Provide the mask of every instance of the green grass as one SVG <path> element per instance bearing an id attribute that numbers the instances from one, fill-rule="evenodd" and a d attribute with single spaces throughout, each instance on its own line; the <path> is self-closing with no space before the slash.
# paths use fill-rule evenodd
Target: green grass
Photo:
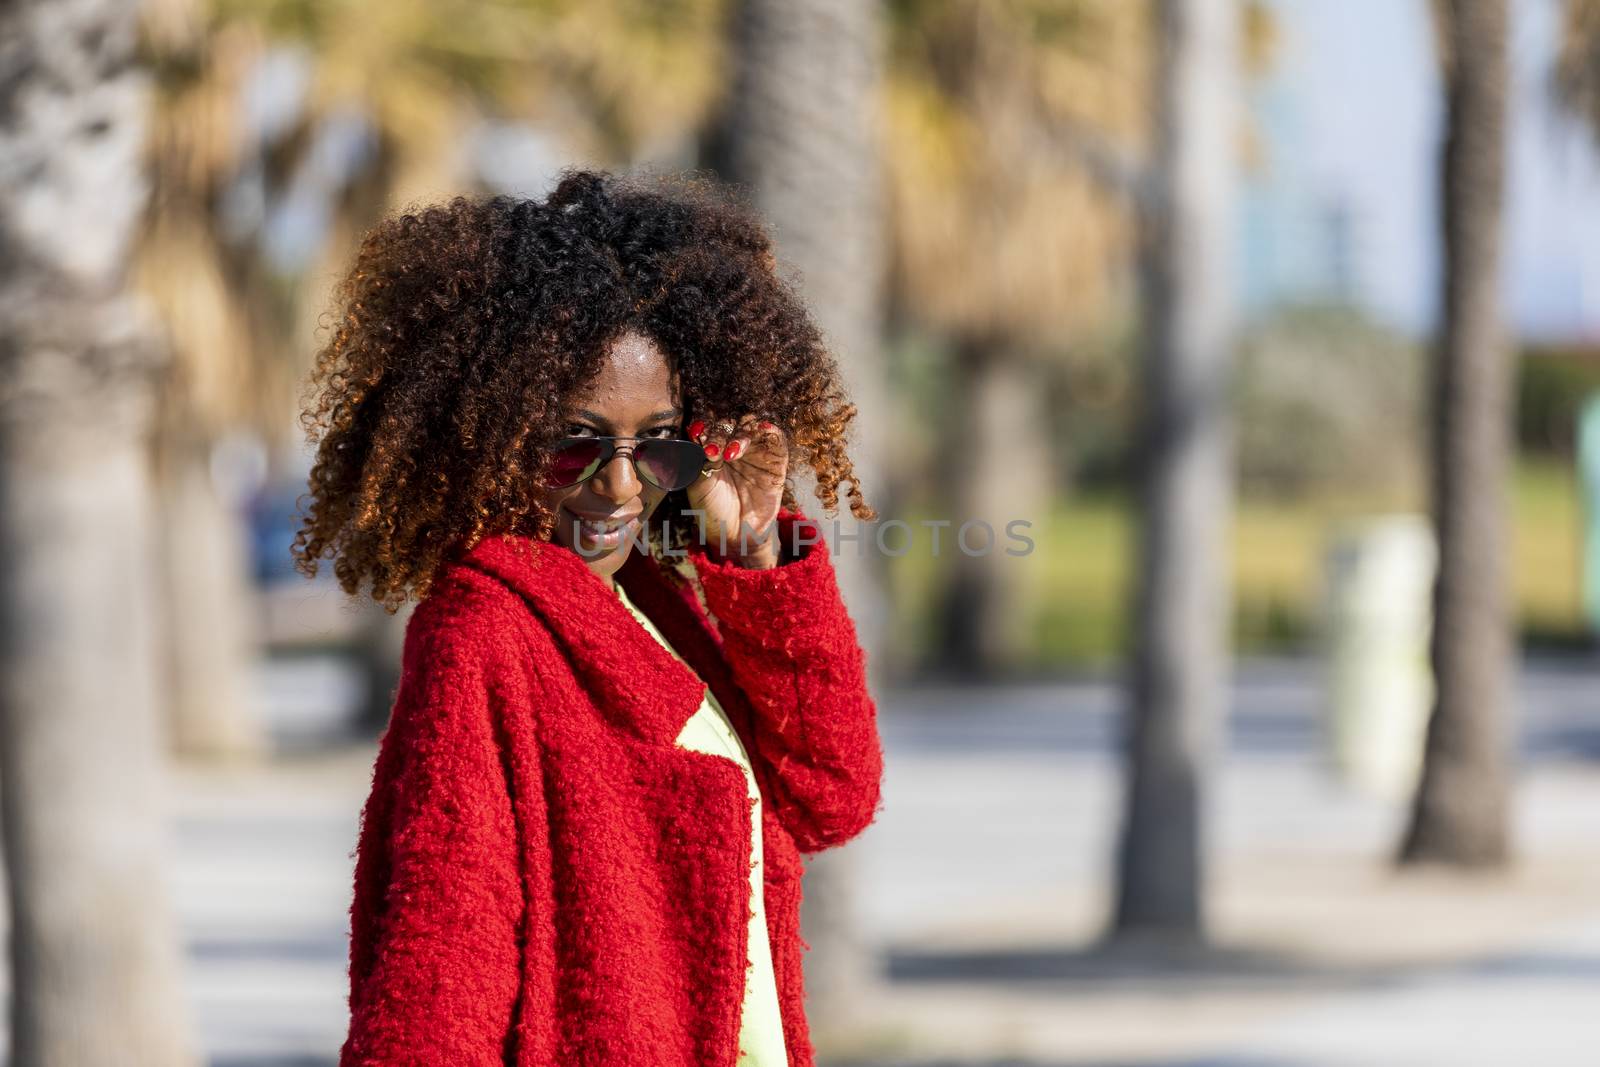
<path id="1" fill-rule="evenodd" d="M 1513 557 L 1515 597 L 1523 630 L 1557 636 L 1581 633 L 1581 574 L 1582 510 L 1575 471 L 1566 465 L 1548 462 L 1522 465 L 1513 488 Z"/>
<path id="2" fill-rule="evenodd" d="M 1005 569 L 1006 593 L 1014 608 L 1015 661 L 1023 667 L 1100 664 L 1116 659 L 1124 650 L 1132 537 L 1132 510 L 1124 496 L 1079 497 L 1059 504 L 1030 531 L 1037 545 L 1030 555 L 1009 558 Z M 1238 507 L 1233 534 L 1234 640 L 1240 651 L 1259 652 L 1303 648 L 1314 639 L 1325 553 L 1331 533 L 1342 520 L 1423 508 L 1422 500 L 1326 499 L 1288 503 L 1245 501 Z M 1524 461 L 1517 470 L 1512 493 L 1512 577 L 1518 624 L 1526 635 L 1574 641 L 1582 631 L 1579 596 L 1580 505 L 1574 471 L 1560 463 Z M 933 559 L 923 537 L 912 552 L 891 564 L 900 629 L 912 660 L 931 645 L 938 572 L 950 558 Z"/>

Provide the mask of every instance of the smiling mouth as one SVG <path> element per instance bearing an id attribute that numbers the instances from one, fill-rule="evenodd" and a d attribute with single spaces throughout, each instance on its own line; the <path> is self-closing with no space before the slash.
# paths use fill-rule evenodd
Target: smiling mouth
<path id="1" fill-rule="evenodd" d="M 635 516 L 625 519 L 589 519 L 575 513 L 569 513 L 573 516 L 576 535 L 579 540 L 603 547 L 612 547 L 620 545 L 624 534 L 638 526 L 639 516 Z"/>

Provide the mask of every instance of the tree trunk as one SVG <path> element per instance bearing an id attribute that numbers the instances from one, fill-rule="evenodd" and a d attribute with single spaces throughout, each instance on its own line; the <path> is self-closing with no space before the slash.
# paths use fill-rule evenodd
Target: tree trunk
<path id="1" fill-rule="evenodd" d="M 1433 509 L 1439 545 L 1431 651 L 1437 695 L 1428 733 L 1423 775 L 1401 851 L 1402 863 L 1438 862 L 1465 867 L 1494 867 L 1508 859 L 1507 712 L 1513 652 L 1507 612 L 1506 483 L 1511 422 L 1510 361 L 1501 325 L 1498 294 L 1506 122 L 1507 41 L 1505 0 L 1453 0 L 1439 12 L 1446 58 L 1447 126 L 1441 166 L 1444 261 L 1442 324 L 1433 367 Z"/>
<path id="2" fill-rule="evenodd" d="M 1232 358 L 1231 201 L 1234 164 L 1238 12 L 1232 0 L 1164 0 L 1159 6 L 1155 172 L 1142 236 L 1144 320 L 1142 413 L 1140 423 L 1140 510 L 1124 819 L 1120 837 L 1114 935 L 1195 939 L 1203 935 L 1205 778 L 1225 704 L 1230 603 L 1227 534 L 1231 520 L 1232 446 L 1228 404 Z"/>
<path id="3" fill-rule="evenodd" d="M 1017 590 L 1007 583 L 1017 570 L 1017 560 L 1005 552 L 1013 545 L 1006 533 L 1007 522 L 1023 518 L 1037 526 L 1048 517 L 1040 507 L 1054 499 L 1054 483 L 1048 462 L 1049 442 L 1040 430 L 1046 416 L 1038 401 L 1039 385 L 1028 361 L 1006 348 L 1006 341 L 969 335 L 957 340 L 951 389 L 952 405 L 940 468 L 946 483 L 950 526 L 940 530 L 937 570 L 946 582 L 938 612 L 938 631 L 933 668 L 936 672 L 976 678 L 996 676 L 1015 666 L 1024 637 Z M 973 522 L 963 548 L 961 528 Z M 988 524 L 991 539 L 977 522 Z"/>
<path id="4" fill-rule="evenodd" d="M 157 683 L 149 620 L 155 614 L 148 448 L 157 352 L 149 319 L 126 293 L 126 264 L 147 195 L 140 171 L 148 101 L 147 81 L 135 63 L 136 6 L 119 0 L 17 0 L 0 9 L 0 201 L 0 799 L 11 918 L 11 1062 L 21 1067 L 111 1064 L 174 1067 L 197 1062 L 180 975 L 179 944 L 167 897 Z"/>
<path id="5" fill-rule="evenodd" d="M 259 641 L 254 631 L 254 592 L 250 583 L 248 533 L 235 509 L 217 493 L 210 470 L 211 442 L 203 437 L 192 437 L 168 419 L 156 468 L 159 567 L 164 643 L 160 653 L 165 670 L 172 753 L 182 759 L 209 762 L 252 761 L 267 754 L 266 731 L 252 703 L 248 685 L 251 660 Z"/>
<path id="6" fill-rule="evenodd" d="M 861 414 L 853 428 L 851 455 L 866 493 L 876 485 L 885 413 L 881 314 L 885 237 L 881 230 L 877 103 L 881 64 L 881 11 L 871 0 L 744 0 L 736 6 L 732 33 L 734 73 L 727 112 L 710 152 L 713 164 L 729 179 L 746 185 L 773 229 L 782 263 L 799 271 L 802 292 L 841 364 L 849 391 Z M 819 856 L 808 863 L 804 925 L 811 950 L 807 962 L 809 1017 L 818 1033 L 849 1026 L 875 971 L 851 919 L 853 853 L 848 846 Z M 847 545 L 834 559 L 875 680 L 885 612 L 881 569 L 869 534 L 846 513 L 839 517 L 841 532 L 864 534 L 860 555 Z"/>

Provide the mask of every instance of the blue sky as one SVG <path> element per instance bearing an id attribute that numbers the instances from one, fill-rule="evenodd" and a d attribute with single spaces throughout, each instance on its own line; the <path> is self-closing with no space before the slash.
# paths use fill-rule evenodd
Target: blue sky
<path id="1" fill-rule="evenodd" d="M 1257 312 L 1276 299 L 1342 292 L 1394 327 L 1416 335 L 1426 333 L 1434 321 L 1438 287 L 1437 168 L 1442 109 L 1432 33 L 1424 0 L 1271 0 L 1282 36 L 1273 71 L 1252 90 L 1256 129 L 1263 138 L 1265 164 L 1247 183 L 1242 225 L 1243 293 L 1247 307 Z M 1600 159 L 1590 133 L 1561 112 L 1550 94 L 1550 67 L 1556 44 L 1560 0 L 1513 0 L 1511 117 L 1503 292 L 1510 326 L 1525 339 L 1600 341 Z"/>

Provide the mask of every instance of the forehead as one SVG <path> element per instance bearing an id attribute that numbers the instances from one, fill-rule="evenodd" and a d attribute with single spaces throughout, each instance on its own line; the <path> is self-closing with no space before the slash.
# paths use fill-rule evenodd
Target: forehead
<path id="1" fill-rule="evenodd" d="M 678 383 L 669 360 L 652 339 L 631 331 L 621 336 L 609 349 L 596 379 L 578 390 L 573 402 L 574 407 L 588 410 L 614 421 L 647 417 L 678 405 L 680 396 Z"/>

